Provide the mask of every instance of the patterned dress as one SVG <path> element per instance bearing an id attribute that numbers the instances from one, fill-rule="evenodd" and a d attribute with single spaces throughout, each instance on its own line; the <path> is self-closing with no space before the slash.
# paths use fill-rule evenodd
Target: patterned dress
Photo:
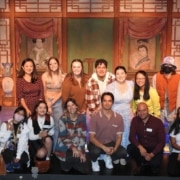
<path id="1" fill-rule="evenodd" d="M 107 86 L 105 91 L 108 92 L 106 91 L 113 93 L 114 97 L 114 103 L 112 109 L 116 112 L 122 116 L 124 124 L 124 130 L 122 138 L 122 142 L 121 145 L 125 148 L 127 148 L 127 146 L 129 143 L 129 135 L 130 125 L 132 117 L 132 112 L 131 107 L 130 105 L 133 98 L 133 91 L 134 83 L 131 81 L 126 80 L 127 86 L 127 90 L 125 93 L 121 93 L 118 89 L 117 86 L 117 82 L 115 81 L 110 84 Z"/>
<path id="2" fill-rule="evenodd" d="M 20 105 L 21 99 L 24 98 L 26 104 L 32 113 L 34 110 L 34 108 L 39 99 L 44 99 L 44 94 L 43 85 L 41 80 L 39 77 L 38 80 L 34 83 L 28 82 L 23 78 L 17 78 L 17 82 L 16 87 L 17 91 L 17 104 Z"/>

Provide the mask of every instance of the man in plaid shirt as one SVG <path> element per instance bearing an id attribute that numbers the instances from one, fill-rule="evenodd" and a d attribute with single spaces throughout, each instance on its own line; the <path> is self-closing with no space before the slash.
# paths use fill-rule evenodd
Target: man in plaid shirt
<path id="1" fill-rule="evenodd" d="M 112 82 L 115 78 L 115 77 L 112 73 L 108 72 L 107 71 L 108 62 L 104 59 L 97 59 L 95 63 L 95 73 L 93 73 L 91 77 L 88 81 L 86 87 L 86 93 L 85 97 L 87 105 L 87 114 L 91 116 L 91 115 L 96 113 L 100 108 L 101 100 L 100 101 L 102 93 L 104 92 L 107 85 Z M 87 118 L 88 119 L 91 117 Z"/>

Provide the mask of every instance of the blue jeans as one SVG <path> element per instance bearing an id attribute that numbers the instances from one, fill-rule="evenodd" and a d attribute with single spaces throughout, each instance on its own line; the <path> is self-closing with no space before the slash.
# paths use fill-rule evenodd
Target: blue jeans
<path id="1" fill-rule="evenodd" d="M 54 120 L 55 127 L 54 129 L 53 142 L 54 142 L 53 146 L 53 150 L 54 150 L 57 142 L 59 129 L 59 120 L 63 114 L 62 99 L 57 100 L 53 105 L 52 108 L 52 116 Z"/>

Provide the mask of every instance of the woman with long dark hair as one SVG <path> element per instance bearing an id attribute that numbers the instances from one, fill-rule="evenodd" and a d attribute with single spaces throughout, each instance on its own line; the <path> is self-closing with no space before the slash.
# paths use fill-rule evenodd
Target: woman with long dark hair
<path id="1" fill-rule="evenodd" d="M 20 70 L 18 74 L 17 82 L 16 86 L 17 100 L 17 104 L 23 106 L 26 110 L 28 116 L 30 116 L 32 113 L 34 109 L 35 105 L 40 99 L 44 99 L 44 94 L 43 85 L 40 77 L 38 77 L 35 64 L 33 60 L 29 58 L 27 58 L 22 61 L 22 62 Z"/>
<path id="2" fill-rule="evenodd" d="M 160 116 L 160 106 L 159 97 L 157 92 L 156 89 L 152 88 L 150 84 L 149 79 L 147 72 L 143 71 L 144 70 L 140 70 L 136 72 L 135 77 L 134 91 L 133 100 L 133 105 L 132 107 L 135 114 L 136 112 L 136 108 L 138 103 L 140 102 L 144 102 L 146 103 L 148 107 L 149 113 L 159 118 Z"/>
<path id="3" fill-rule="evenodd" d="M 53 141 L 52 137 L 54 133 L 54 121 L 52 117 L 48 114 L 48 107 L 45 101 L 42 100 L 36 103 L 35 109 L 31 117 L 28 119 L 29 135 L 30 152 L 32 163 L 33 164 L 35 160 L 49 160 L 52 151 Z"/>

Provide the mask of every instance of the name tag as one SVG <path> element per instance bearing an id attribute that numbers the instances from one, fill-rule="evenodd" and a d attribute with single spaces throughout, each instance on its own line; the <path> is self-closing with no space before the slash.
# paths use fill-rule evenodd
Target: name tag
<path id="1" fill-rule="evenodd" d="M 118 127 L 118 125 L 114 124 L 112 124 L 112 127 Z"/>
<path id="2" fill-rule="evenodd" d="M 148 132 L 152 132 L 152 129 L 150 128 L 146 128 L 147 133 Z"/>

